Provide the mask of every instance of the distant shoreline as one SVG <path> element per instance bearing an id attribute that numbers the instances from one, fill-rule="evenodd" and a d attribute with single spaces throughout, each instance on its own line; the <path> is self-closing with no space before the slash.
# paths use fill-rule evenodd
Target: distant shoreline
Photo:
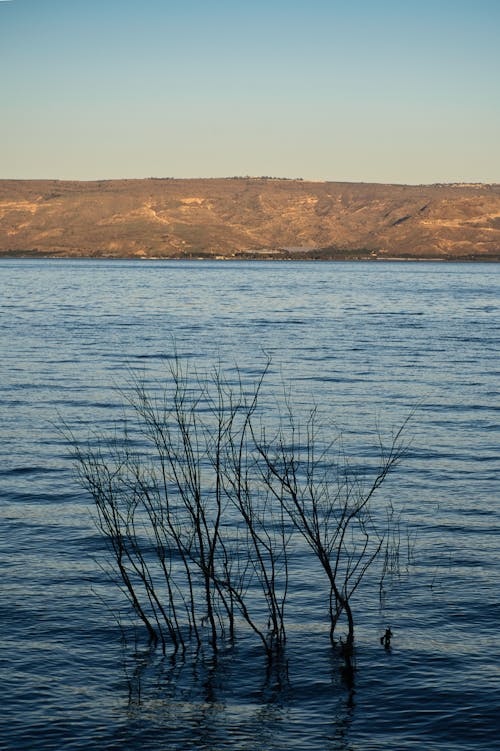
<path id="1" fill-rule="evenodd" d="M 91 261 L 123 261 L 174 262 L 233 263 L 250 262 L 283 263 L 404 263 L 488 263 L 500 263 L 500 256 L 477 257 L 469 258 L 460 256 L 443 258 L 431 257 L 405 257 L 399 256 L 359 257 L 331 257 L 327 258 L 307 257 L 281 257 L 264 254 L 260 256 L 195 257 L 152 257 L 125 255 L 121 256 L 117 255 L 110 256 L 104 255 L 66 255 L 41 253 L 35 252 L 31 253 L 27 251 L 23 253 L 15 252 L 0 252 L 0 262 L 8 260 L 22 260 Z"/>

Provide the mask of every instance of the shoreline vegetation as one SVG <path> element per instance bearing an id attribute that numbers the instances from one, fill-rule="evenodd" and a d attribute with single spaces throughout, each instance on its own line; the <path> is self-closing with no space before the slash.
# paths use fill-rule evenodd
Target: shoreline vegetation
<path id="1" fill-rule="evenodd" d="M 0 258 L 83 258 L 165 260 L 170 259 L 205 260 L 432 261 L 500 261 L 500 184 L 477 184 L 393 185 L 360 183 L 308 182 L 300 179 L 237 177 L 193 179 L 155 178 L 124 180 L 74 181 L 44 180 L 0 180 Z"/>
<path id="2" fill-rule="evenodd" d="M 0 261 L 9 259 L 24 260 L 93 260 L 100 261 L 120 260 L 161 261 L 192 261 L 215 262 L 262 261 L 339 263 L 352 262 L 430 263 L 439 262 L 482 263 L 500 263 L 500 253 L 487 255 L 473 254 L 462 256 L 449 254 L 445 257 L 403 255 L 393 256 L 360 250 L 347 253 L 338 252 L 322 253 L 322 249 L 290 253 L 285 249 L 270 250 L 257 253 L 241 253 L 228 255 L 194 254 L 187 254 L 175 256 L 136 256 L 128 254 L 84 253 L 77 255 L 54 252 L 43 252 L 35 249 L 22 251 L 0 251 Z"/>
<path id="3" fill-rule="evenodd" d="M 450 256 L 446 258 L 420 257 L 404 257 L 376 256 L 364 257 L 355 254 L 349 257 L 337 257 L 319 258 L 313 254 L 309 257 L 278 256 L 271 253 L 259 255 L 240 255 L 231 257 L 201 256 L 156 257 L 156 256 L 138 258 L 128 255 L 84 255 L 76 256 L 42 253 L 35 251 L 27 251 L 23 252 L 0 252 L 0 263 L 4 260 L 48 260 L 115 261 L 134 260 L 170 262 L 181 261 L 200 261 L 211 263 L 248 261 L 293 262 L 343 263 L 358 262 L 371 262 L 378 261 L 384 263 L 439 263 L 443 262 L 454 263 L 500 263 L 500 254 L 496 257 L 456 257 Z"/>

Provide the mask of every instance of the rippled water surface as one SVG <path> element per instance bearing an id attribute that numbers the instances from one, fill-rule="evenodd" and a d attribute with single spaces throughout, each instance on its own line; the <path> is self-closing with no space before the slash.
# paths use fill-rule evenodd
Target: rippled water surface
<path id="1" fill-rule="evenodd" d="M 2 704 L 0 746 L 9 749 L 257 749 L 447 751 L 496 748 L 500 731 L 499 404 L 500 266 L 487 264 L 62 261 L 3 260 L 0 264 L 1 359 L 0 366 L 1 633 Z M 269 670 L 259 645 L 246 635 L 214 661 L 208 653 L 172 660 L 149 652 L 144 641 L 121 643 L 121 632 L 108 605 L 119 595 L 97 564 L 105 548 L 93 524 L 90 500 L 76 482 L 68 448 L 58 428 L 64 421 L 82 440 L 91 430 L 106 431 L 122 414 L 118 389 L 127 385 L 131 370 L 154 383 L 161 382 L 174 351 L 201 370 L 217 362 L 230 375 L 238 365 L 243 382 L 257 377 L 269 355 L 272 363 L 263 392 L 270 405 L 287 383 L 299 410 L 315 403 L 325 423 L 342 428 L 354 457 L 369 456 L 380 432 L 389 433 L 417 406 L 409 428 L 413 445 L 383 491 L 404 516 L 400 545 L 400 577 L 387 581 L 383 597 L 371 582 L 356 595 L 356 670 L 352 680 L 343 675 L 324 628 L 308 610 L 308 562 L 304 556 L 291 628 L 284 660 Z M 394 633 L 391 651 L 381 648 L 379 637 L 389 622 Z"/>

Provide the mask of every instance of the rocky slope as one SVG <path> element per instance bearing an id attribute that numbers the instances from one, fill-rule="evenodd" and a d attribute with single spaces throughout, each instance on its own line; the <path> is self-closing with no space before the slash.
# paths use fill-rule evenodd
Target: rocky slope
<path id="1" fill-rule="evenodd" d="M 228 178 L 224 179 L 152 179 L 85 182 L 0 180 L 0 256 L 38 255 L 43 256 L 162 257 L 424 258 L 443 259 L 500 260 L 500 185 L 445 185 L 409 186 L 328 182 L 324 183 L 262 178 Z"/>

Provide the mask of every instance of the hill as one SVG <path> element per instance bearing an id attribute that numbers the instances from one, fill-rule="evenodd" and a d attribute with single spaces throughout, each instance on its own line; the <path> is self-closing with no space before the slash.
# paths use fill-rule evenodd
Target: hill
<path id="1" fill-rule="evenodd" d="M 466 184 L 414 186 L 325 182 L 262 178 L 186 179 L 150 179 L 83 182 L 47 180 L 0 180 L 0 256 L 205 258 L 406 258 L 456 260 L 500 260 L 500 185 Z"/>

